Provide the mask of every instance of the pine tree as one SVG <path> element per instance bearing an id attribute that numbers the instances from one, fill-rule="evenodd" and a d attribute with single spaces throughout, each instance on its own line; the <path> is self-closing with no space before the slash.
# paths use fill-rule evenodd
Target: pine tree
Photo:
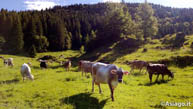
<path id="1" fill-rule="evenodd" d="M 5 41 L 4 37 L 0 35 L 0 52 L 2 48 L 6 41 Z"/>
<path id="2" fill-rule="evenodd" d="M 34 44 L 35 36 L 37 35 L 36 32 L 36 27 L 35 22 L 32 17 L 31 19 L 28 23 L 24 37 L 24 45 L 26 50 L 27 50 Z"/>
<path id="3" fill-rule="evenodd" d="M 37 36 L 38 34 L 39 36 L 43 35 L 43 29 L 42 24 L 39 18 L 36 25 Z"/>
<path id="4" fill-rule="evenodd" d="M 12 39 L 11 43 L 12 41 L 12 48 L 15 48 L 13 49 L 15 53 L 17 53 L 23 50 L 24 43 L 23 38 L 23 34 L 21 24 L 19 17 L 16 17 L 16 18 L 13 25 L 11 33 L 12 37 L 11 41 Z"/>
<path id="5" fill-rule="evenodd" d="M 71 49 L 71 41 L 72 35 L 70 31 L 66 36 L 65 39 L 65 49 Z"/>

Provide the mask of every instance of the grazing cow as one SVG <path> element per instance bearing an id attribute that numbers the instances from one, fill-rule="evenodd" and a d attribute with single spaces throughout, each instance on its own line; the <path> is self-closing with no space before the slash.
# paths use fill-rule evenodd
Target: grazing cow
<path id="1" fill-rule="evenodd" d="M 86 61 L 81 61 L 83 60 L 79 61 L 79 69 L 80 69 L 82 73 L 82 77 L 84 72 L 86 77 L 86 73 L 92 73 L 92 66 L 94 63 L 95 62 Z"/>
<path id="2" fill-rule="evenodd" d="M 21 68 L 21 74 L 23 78 L 23 82 L 24 81 L 26 77 L 32 80 L 34 80 L 34 77 L 31 73 L 31 69 L 28 64 L 24 63 Z"/>
<path id="3" fill-rule="evenodd" d="M 71 63 L 71 61 L 69 60 L 65 62 L 61 62 L 61 63 L 64 67 L 65 69 L 66 67 L 66 71 L 70 71 Z"/>
<path id="4" fill-rule="evenodd" d="M 14 67 L 12 66 L 14 66 L 13 62 L 13 58 L 9 58 L 7 59 L 8 61 L 8 66 Z"/>
<path id="5" fill-rule="evenodd" d="M 47 61 L 45 60 L 39 60 L 40 62 L 40 67 L 43 68 L 47 68 Z"/>
<path id="6" fill-rule="evenodd" d="M 102 92 L 100 87 L 100 83 L 107 84 L 108 84 L 111 92 L 111 96 L 113 102 L 114 101 L 114 97 L 113 94 L 114 90 L 118 84 L 118 82 L 122 82 L 122 78 L 123 74 L 128 74 L 128 72 L 127 71 L 123 71 L 122 68 L 118 68 L 116 65 L 112 64 L 107 64 L 96 62 L 98 63 L 93 64 L 92 69 L 92 92 L 94 92 L 94 82 L 97 86 L 98 84 L 99 89 L 99 93 L 101 93 Z"/>
<path id="7" fill-rule="evenodd" d="M 144 61 L 139 60 L 135 60 L 131 62 L 126 63 L 129 65 L 130 65 L 131 69 L 130 72 L 134 71 L 134 69 L 139 69 L 141 73 L 141 71 L 142 69 L 147 67 L 148 63 Z"/>
<path id="8" fill-rule="evenodd" d="M 13 62 L 13 58 L 11 58 L 5 59 L 2 55 L 0 58 L 4 59 L 3 60 L 4 65 L 6 66 L 7 65 L 13 67 L 14 66 Z"/>
<path id="9" fill-rule="evenodd" d="M 147 70 L 149 74 L 150 84 L 152 81 L 152 76 L 153 74 L 157 75 L 156 81 L 157 81 L 160 74 L 162 75 L 162 80 L 164 80 L 164 75 L 168 75 L 168 77 L 174 78 L 174 74 L 168 69 L 166 65 L 162 64 L 150 64 L 147 66 Z"/>

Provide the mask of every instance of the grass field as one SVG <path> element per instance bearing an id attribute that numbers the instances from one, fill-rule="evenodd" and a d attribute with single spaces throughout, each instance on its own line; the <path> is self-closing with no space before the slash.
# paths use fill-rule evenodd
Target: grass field
<path id="1" fill-rule="evenodd" d="M 174 107 L 164 106 L 160 104 L 163 102 L 182 102 L 184 103 L 189 102 L 193 103 L 193 67 L 189 66 L 184 68 L 179 68 L 174 66 L 170 66 L 169 69 L 173 72 L 175 76 L 173 80 L 169 79 L 165 75 L 165 81 L 161 81 L 161 76 L 158 82 L 151 84 L 149 82 L 148 74 L 138 73 L 138 70 L 131 74 L 123 77 L 123 83 L 118 85 L 114 94 L 115 100 L 116 101 L 112 102 L 110 96 L 110 91 L 107 84 L 101 85 L 102 89 L 102 94 L 99 94 L 97 85 L 95 87 L 95 91 L 93 94 L 91 91 L 91 83 L 92 79 L 90 75 L 82 77 L 79 71 L 77 66 L 73 66 L 70 72 L 66 72 L 64 68 L 60 67 L 58 63 L 50 63 L 48 69 L 42 69 L 39 67 L 39 63 L 36 59 L 44 55 L 48 55 L 58 56 L 62 54 L 66 57 L 79 57 L 80 55 L 78 51 L 67 51 L 63 52 L 55 52 L 41 53 L 36 56 L 36 58 L 30 58 L 22 56 L 8 55 L 0 55 L 7 58 L 10 57 L 14 58 L 14 64 L 15 64 L 13 68 L 4 66 L 2 60 L 0 60 L 0 108 L 4 109 L 11 108 L 21 109 L 38 108 L 69 109 L 73 108 L 78 109 L 98 109 L 102 108 L 107 109 L 129 109 L 127 108 L 136 109 L 165 108 L 178 108 Z M 168 58 L 177 54 L 181 55 L 187 53 L 183 49 L 176 51 L 172 52 L 167 50 L 159 51 L 153 48 L 156 44 L 154 45 L 145 45 L 149 50 L 145 54 L 141 52 L 142 48 L 131 54 L 126 54 L 115 59 L 114 63 L 125 70 L 130 70 L 129 66 L 122 64 L 123 61 L 128 60 L 136 59 L 136 58 L 144 60 L 158 60 L 164 58 Z M 32 62 L 32 73 L 36 79 L 33 81 L 27 80 L 23 83 L 20 72 L 20 68 L 22 64 L 28 62 Z M 102 54 L 100 58 L 104 58 L 112 52 Z M 193 108 L 193 104 L 189 107 L 183 107 L 184 109 L 189 108 Z M 156 77 L 153 75 L 153 83 Z"/>

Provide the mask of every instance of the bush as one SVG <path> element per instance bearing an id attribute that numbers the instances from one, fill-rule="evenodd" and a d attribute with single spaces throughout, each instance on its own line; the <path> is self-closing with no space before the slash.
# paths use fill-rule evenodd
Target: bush
<path id="1" fill-rule="evenodd" d="M 174 48 L 178 48 L 182 47 L 185 41 L 185 34 L 180 32 L 179 33 L 171 35 L 166 35 L 163 40 L 162 43 L 163 44 L 165 44 L 169 46 L 170 47 Z"/>
<path id="2" fill-rule="evenodd" d="M 83 44 L 80 49 L 80 53 L 83 54 L 85 53 L 85 50 Z"/>
<path id="3" fill-rule="evenodd" d="M 43 52 L 47 51 L 47 49 L 49 45 L 49 43 L 46 37 L 44 36 L 34 36 L 34 41 L 37 52 Z"/>
<path id="4" fill-rule="evenodd" d="M 34 58 L 35 57 L 37 52 L 35 46 L 36 45 L 32 45 L 30 49 L 29 48 L 29 52 L 28 52 L 30 57 Z"/>

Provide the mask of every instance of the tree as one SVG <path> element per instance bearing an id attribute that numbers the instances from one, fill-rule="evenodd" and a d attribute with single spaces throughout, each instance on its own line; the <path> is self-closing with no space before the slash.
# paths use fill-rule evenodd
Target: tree
<path id="1" fill-rule="evenodd" d="M 0 36 L 0 52 L 2 48 L 6 41 L 5 40 L 3 36 Z"/>
<path id="2" fill-rule="evenodd" d="M 105 31 L 107 31 L 109 32 L 105 35 L 110 38 L 112 39 L 110 40 L 116 41 L 121 38 L 122 38 L 121 36 L 125 37 L 129 37 L 128 36 L 133 34 L 133 26 L 134 24 L 132 20 L 131 16 L 128 11 L 123 11 L 126 10 L 127 10 L 124 4 L 116 4 L 114 9 L 113 6 L 114 8 L 113 4 L 109 4 L 109 8 L 104 18 L 108 20 L 106 20 L 107 23 L 105 27 Z"/>
<path id="3" fill-rule="evenodd" d="M 18 16 L 17 16 L 13 24 L 13 25 L 11 33 L 12 38 L 11 41 L 12 39 L 11 43 L 12 41 L 12 46 L 11 46 L 14 52 L 17 53 L 23 50 L 24 43 L 23 38 L 23 34 L 20 20 Z"/>
<path id="4" fill-rule="evenodd" d="M 137 15 L 141 17 L 140 23 L 141 23 L 140 27 L 143 31 L 143 35 L 145 40 L 148 38 L 146 37 L 152 37 L 156 35 L 158 31 L 158 23 L 156 17 L 154 17 L 154 11 L 150 5 L 146 2 L 141 4 L 140 4 L 137 11 Z"/>
<path id="5" fill-rule="evenodd" d="M 72 47 L 71 42 L 72 35 L 70 31 L 66 36 L 65 39 L 65 49 L 71 49 L 71 45 Z"/>
<path id="6" fill-rule="evenodd" d="M 34 44 L 35 36 L 37 35 L 36 32 L 36 27 L 35 22 L 33 18 L 31 18 L 30 21 L 29 21 L 27 26 L 26 29 L 24 37 L 24 45 L 26 50 L 27 50 Z"/>
<path id="7" fill-rule="evenodd" d="M 36 48 L 37 52 L 43 52 L 47 51 L 47 49 L 49 45 L 49 43 L 46 37 L 44 36 L 36 36 L 38 35 L 34 36 L 34 45 Z"/>

